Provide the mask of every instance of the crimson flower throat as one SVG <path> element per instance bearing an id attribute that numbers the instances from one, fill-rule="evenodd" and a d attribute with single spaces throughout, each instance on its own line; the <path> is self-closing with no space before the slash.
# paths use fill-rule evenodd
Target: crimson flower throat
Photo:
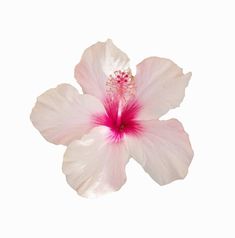
<path id="1" fill-rule="evenodd" d="M 114 74 L 109 77 L 106 84 L 106 91 L 107 95 L 104 101 L 104 104 L 106 112 L 104 115 L 95 116 L 95 125 L 103 125 L 109 127 L 111 131 L 109 138 L 114 142 L 118 142 L 122 139 L 125 134 L 134 135 L 139 135 L 143 129 L 136 119 L 141 107 L 135 98 L 135 80 L 131 73 L 130 69 L 123 71 L 119 70 L 114 72 Z"/>

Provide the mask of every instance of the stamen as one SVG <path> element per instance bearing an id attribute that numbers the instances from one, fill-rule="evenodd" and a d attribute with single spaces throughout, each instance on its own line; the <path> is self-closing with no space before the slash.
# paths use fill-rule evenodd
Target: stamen
<path id="1" fill-rule="evenodd" d="M 115 71 L 114 73 L 110 75 L 106 83 L 106 91 L 109 97 L 110 97 L 113 99 L 117 99 L 126 102 L 133 98 L 135 94 L 135 82 L 134 78 L 131 73 L 131 71 L 132 70 L 128 69 L 123 71 L 121 70 Z"/>

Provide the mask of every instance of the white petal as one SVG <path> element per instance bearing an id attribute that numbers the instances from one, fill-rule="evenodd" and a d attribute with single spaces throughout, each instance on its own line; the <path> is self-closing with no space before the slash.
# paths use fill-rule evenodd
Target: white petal
<path id="1" fill-rule="evenodd" d="M 69 144 L 72 140 L 81 138 L 84 134 L 88 132 L 93 126 L 92 121 L 92 115 L 99 113 L 104 113 L 105 109 L 99 100 L 94 97 L 90 95 L 80 95 L 76 89 L 72 86 L 67 84 L 62 84 L 54 88 L 49 90 L 39 96 L 30 116 L 33 124 L 39 131 L 46 140 L 55 144 Z"/>
<path id="2" fill-rule="evenodd" d="M 127 69 L 129 66 L 129 60 L 128 56 L 114 45 L 110 39 L 105 42 L 99 42 L 93 45 L 86 49 L 81 59 L 80 63 L 76 66 L 75 71 L 75 77 L 78 82 L 81 86 L 84 92 L 96 96 L 102 100 L 104 98 L 106 81 L 110 74 L 117 70 Z"/>
<path id="3" fill-rule="evenodd" d="M 193 156 L 193 152 L 191 147 L 187 133 L 184 130 L 180 122 L 174 119 L 165 121 L 154 120 L 146 121 L 142 121 L 142 125 L 144 129 L 144 133 L 140 138 L 136 137 L 131 137 L 129 136 L 126 138 L 129 151 L 132 157 L 138 161 L 142 165 L 144 169 L 155 181 L 161 185 L 167 184 L 177 179 L 183 179 L 186 175 Z"/>
<path id="4" fill-rule="evenodd" d="M 137 66 L 136 82 L 137 86 L 137 97 L 141 104 L 142 104 L 143 108 L 139 117 L 140 120 L 153 119 L 158 118 L 164 114 L 168 112 L 168 110 L 179 106 L 184 97 L 185 93 L 185 89 L 187 86 L 191 76 L 191 73 L 183 74 L 182 69 L 170 60 L 162 58 L 155 57 L 151 57 L 144 60 L 139 64 Z"/>
<path id="5" fill-rule="evenodd" d="M 70 186 L 82 196 L 87 197 L 95 197 L 108 192 L 119 190 L 126 180 L 125 167 L 129 157 L 125 145 L 122 143 L 112 143 L 109 138 L 110 130 L 106 127 L 101 126 L 93 129 L 80 140 L 75 141 L 70 144 L 65 152 L 63 166 L 63 171 Z"/>

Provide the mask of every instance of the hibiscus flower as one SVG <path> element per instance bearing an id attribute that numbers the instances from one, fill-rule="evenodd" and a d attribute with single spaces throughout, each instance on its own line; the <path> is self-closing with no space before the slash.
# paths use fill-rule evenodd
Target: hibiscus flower
<path id="1" fill-rule="evenodd" d="M 82 88 L 84 94 L 80 94 L 77 89 L 68 84 L 62 84 L 45 92 L 39 96 L 31 114 L 31 121 L 45 139 L 55 144 L 62 144 L 68 146 L 64 155 L 63 170 L 69 185 L 84 197 L 94 197 L 112 191 L 119 190 L 126 180 L 125 167 L 130 158 L 134 158 L 158 184 L 163 185 L 185 177 L 192 159 L 193 153 L 188 136 L 180 122 L 176 119 L 164 120 L 158 119 L 169 110 L 179 106 L 184 97 L 186 87 L 191 77 L 191 73 L 184 74 L 181 68 L 170 60 L 157 57 L 147 58 L 137 65 L 137 71 L 134 77 L 129 67 L 129 57 L 114 45 L 110 39 L 105 42 L 99 42 L 86 49 L 79 64 L 75 67 L 75 78 Z"/>

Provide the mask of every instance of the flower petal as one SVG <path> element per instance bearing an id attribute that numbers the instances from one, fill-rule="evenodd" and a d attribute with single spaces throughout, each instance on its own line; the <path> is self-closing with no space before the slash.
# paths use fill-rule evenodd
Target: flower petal
<path id="1" fill-rule="evenodd" d="M 193 156 L 193 152 L 191 147 L 187 133 L 184 130 L 181 123 L 175 119 L 165 121 L 154 120 L 146 121 L 142 121 L 142 124 L 145 131 L 141 137 L 142 138 L 128 136 L 126 139 L 129 151 L 131 155 L 135 159 L 142 165 L 144 169 L 155 181 L 161 185 L 167 184 L 177 179 L 183 179 L 186 175 Z"/>
<path id="2" fill-rule="evenodd" d="M 93 45 L 86 49 L 83 55 L 79 64 L 75 68 L 75 77 L 78 82 L 81 86 L 84 92 L 95 96 L 101 99 L 103 99 L 105 92 L 105 87 L 107 79 L 114 71 L 119 70 L 125 69 L 129 67 L 129 60 L 128 56 L 119 49 L 113 44 L 111 40 L 107 40 L 106 42 L 99 42 Z"/>
<path id="3" fill-rule="evenodd" d="M 126 180 L 125 166 L 129 159 L 129 156 L 127 152 L 126 147 L 123 142 L 117 143 L 111 143 L 109 136 L 110 131 L 108 127 L 100 126 L 95 128 L 94 128 L 80 140 L 75 141 L 70 144 L 67 149 L 64 156 L 63 171 L 70 186 L 82 196 L 87 197 L 95 197 L 108 192 L 119 190 Z"/>
<path id="4" fill-rule="evenodd" d="M 44 93 L 38 97 L 37 101 L 33 109 L 30 117 L 33 124 L 39 131 L 46 140 L 55 144 L 63 144 L 68 145 L 73 139 L 78 139 L 86 133 L 93 127 L 92 122 L 92 115 L 99 113 L 104 113 L 105 109 L 100 101 L 94 97 L 90 95 L 80 95 L 76 89 L 72 86 L 67 84 L 62 84 L 54 88 L 49 90 Z"/>
<path id="5" fill-rule="evenodd" d="M 139 116 L 139 119 L 145 120 L 158 118 L 164 114 L 168 112 L 168 110 L 179 106 L 184 97 L 185 91 L 192 73 L 183 74 L 182 69 L 170 60 L 162 58 L 155 57 L 151 57 L 144 60 L 139 64 L 137 66 L 136 82 L 137 88 L 137 97 L 142 105 L 143 109 Z"/>

